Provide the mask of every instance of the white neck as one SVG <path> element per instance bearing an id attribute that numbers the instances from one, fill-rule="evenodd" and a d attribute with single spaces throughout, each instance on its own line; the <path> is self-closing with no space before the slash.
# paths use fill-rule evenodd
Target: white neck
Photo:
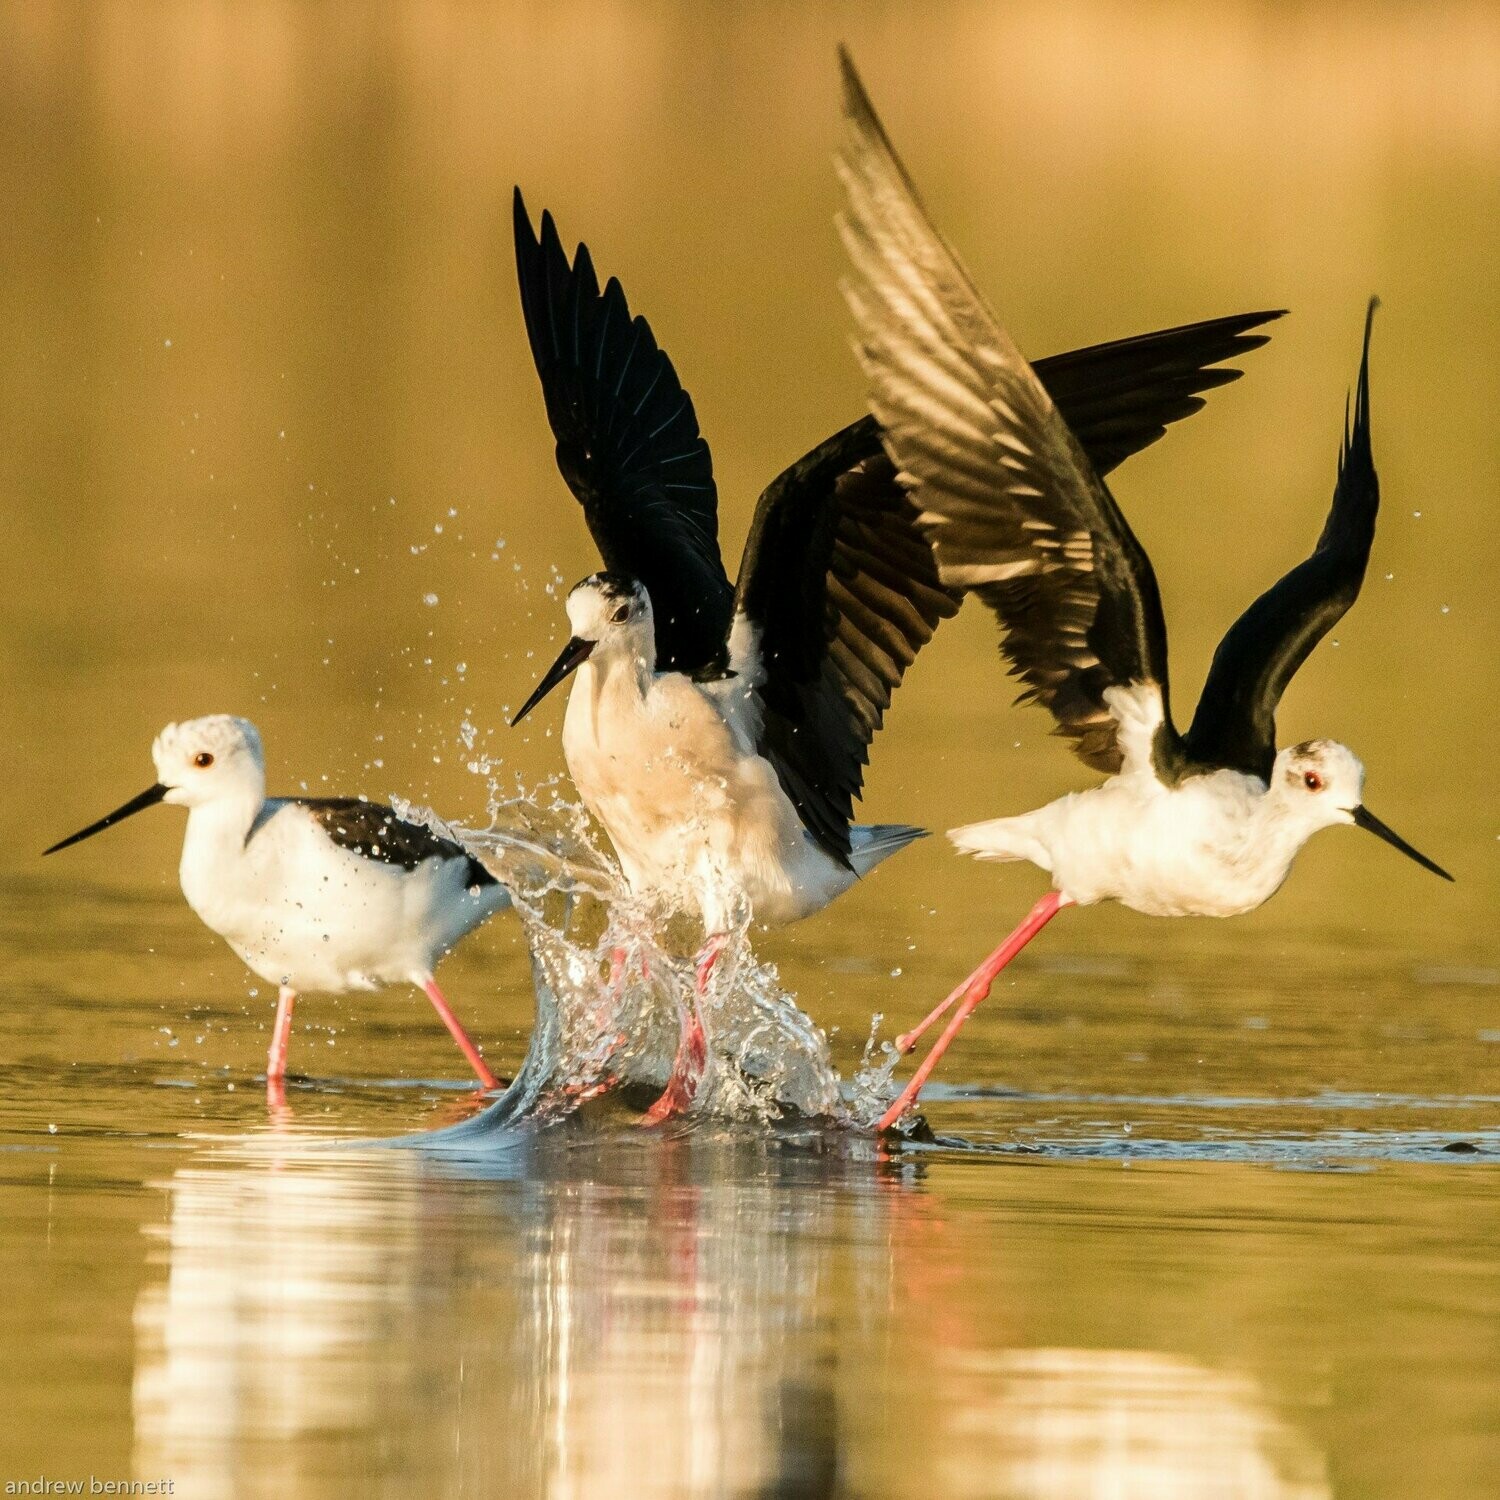
<path id="1" fill-rule="evenodd" d="M 190 808 L 184 841 L 181 872 L 185 887 L 190 877 L 190 869 L 198 870 L 236 856 L 243 851 L 253 824 L 265 801 L 263 787 L 249 786 Z"/>

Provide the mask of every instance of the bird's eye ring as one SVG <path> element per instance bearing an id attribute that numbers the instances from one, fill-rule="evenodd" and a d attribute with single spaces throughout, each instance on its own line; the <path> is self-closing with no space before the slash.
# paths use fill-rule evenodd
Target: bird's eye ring
<path id="1" fill-rule="evenodd" d="M 201 769 L 205 769 L 213 765 L 215 757 L 211 752 L 205 751 L 200 751 L 194 756 L 193 761 L 194 766 Z"/>
<path id="2" fill-rule="evenodd" d="M 628 604 L 622 604 L 613 613 L 611 617 L 612 623 L 619 624 L 623 623 L 629 618 L 630 608 Z"/>
<path id="3" fill-rule="evenodd" d="M 1303 775 L 1303 783 L 1307 790 L 1315 793 L 1322 790 L 1324 786 L 1324 780 L 1317 772 L 1309 771 Z"/>

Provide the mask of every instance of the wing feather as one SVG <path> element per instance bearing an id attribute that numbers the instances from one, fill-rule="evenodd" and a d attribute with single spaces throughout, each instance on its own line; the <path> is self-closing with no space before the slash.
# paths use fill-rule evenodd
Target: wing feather
<path id="1" fill-rule="evenodd" d="M 1119 769 L 1120 754 L 1102 695 L 1110 686 L 1153 682 L 1167 696 L 1166 636 L 1155 577 L 1147 559 L 1075 433 L 1069 429 L 1038 373 L 1027 363 L 929 221 L 846 56 L 844 63 L 847 134 L 838 162 L 848 204 L 840 225 L 855 273 L 845 290 L 861 334 L 859 353 L 872 385 L 872 408 L 919 512 L 918 523 L 933 544 L 943 585 L 974 590 L 996 612 L 1004 632 L 1002 649 L 1030 699 L 1046 706 L 1087 763 L 1105 771 Z M 1090 386 L 1074 369 L 1076 397 L 1084 399 Z"/>
<path id="2" fill-rule="evenodd" d="M 1380 493 L 1370 439 L 1368 366 L 1370 338 L 1376 300 L 1372 299 L 1367 310 L 1351 430 L 1347 413 L 1332 505 L 1313 553 L 1257 599 L 1232 626 L 1217 648 L 1190 728 L 1183 740 L 1189 756 L 1206 764 L 1228 766 L 1268 780 L 1276 754 L 1275 710 L 1285 689 L 1310 652 L 1354 602 L 1360 592 L 1374 537 Z"/>
<path id="3" fill-rule="evenodd" d="M 692 402 L 644 319 L 632 316 L 619 281 L 611 279 L 601 292 L 588 248 L 580 245 L 571 265 L 548 212 L 535 233 L 518 189 L 514 201 L 515 245 L 524 319 L 554 435 L 559 470 L 584 509 L 585 520 L 608 570 L 641 580 L 651 597 L 656 624 L 658 668 L 710 676 L 724 665 L 733 594 L 719 554 L 716 491 L 708 446 L 700 435 Z"/>

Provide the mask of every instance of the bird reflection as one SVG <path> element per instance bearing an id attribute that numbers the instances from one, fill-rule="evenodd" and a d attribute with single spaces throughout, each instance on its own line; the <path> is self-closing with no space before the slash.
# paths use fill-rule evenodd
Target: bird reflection
<path id="1" fill-rule="evenodd" d="M 306 1137 L 268 1136 L 265 1152 L 239 1151 L 181 1169 L 169 1182 L 170 1212 L 159 1227 L 161 1273 L 138 1301 L 135 1400 L 138 1471 L 172 1473 L 192 1495 L 344 1493 L 352 1476 L 395 1493 L 817 1496 L 836 1492 L 839 1460 L 833 1282 L 852 1273 L 877 1306 L 890 1302 L 894 1218 L 927 1210 L 877 1144 L 808 1130 L 804 1136 L 602 1138 L 577 1126 L 518 1137 L 514 1148 L 455 1164 L 416 1151 L 331 1149 Z M 849 1233 L 850 1213 L 878 1236 Z"/>
<path id="2" fill-rule="evenodd" d="M 974 1227 L 926 1189 L 923 1165 L 866 1137 L 807 1124 L 751 1134 L 680 1127 L 648 1133 L 578 1120 L 543 1131 L 516 1131 L 467 1157 L 404 1149 L 356 1148 L 287 1133 L 197 1159 L 170 1178 L 155 1270 L 136 1306 L 136 1472 L 173 1475 L 192 1496 L 452 1495 L 821 1497 L 848 1494 L 1208 1496 L 1230 1471 L 1255 1481 L 1234 1493 L 1289 1500 L 1323 1496 L 1320 1461 L 1243 1375 L 1220 1374 L 1171 1354 L 993 1348 L 1021 1319 L 1000 1287 L 982 1303 L 962 1299 L 942 1274 Z"/>

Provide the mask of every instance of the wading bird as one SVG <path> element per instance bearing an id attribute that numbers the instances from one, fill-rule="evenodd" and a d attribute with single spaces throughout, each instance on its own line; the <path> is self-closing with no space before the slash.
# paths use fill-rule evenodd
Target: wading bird
<path id="1" fill-rule="evenodd" d="M 345 992 L 406 982 L 422 988 L 485 1089 L 498 1083 L 444 998 L 432 973 L 439 958 L 493 913 L 510 904 L 506 890 L 459 845 L 398 817 L 389 807 L 353 798 L 266 798 L 264 758 L 258 730 L 245 719 L 217 714 L 166 726 L 151 747 L 159 781 L 118 809 L 46 850 L 47 855 L 82 841 L 151 806 L 167 802 L 189 808 L 180 869 L 181 888 L 190 907 L 260 978 L 279 986 L 279 1000 L 267 1067 L 268 1090 L 275 1103 L 282 1097 L 295 994 L 302 991 Z"/>
<path id="2" fill-rule="evenodd" d="M 1115 900 L 1145 914 L 1230 916 L 1256 909 L 1279 888 L 1304 842 L 1321 828 L 1347 823 L 1371 831 L 1433 873 L 1452 879 L 1383 824 L 1362 803 L 1364 767 L 1344 745 L 1317 739 L 1277 752 L 1274 711 L 1295 671 L 1359 593 L 1375 531 L 1379 489 L 1370 446 L 1368 360 L 1373 301 L 1367 314 L 1352 426 L 1347 421 L 1331 509 L 1314 553 L 1253 603 L 1219 644 L 1190 729 L 1178 733 L 1169 709 L 1166 630 L 1153 567 L 1075 432 L 932 225 L 848 61 L 843 59 L 847 129 L 839 165 L 848 203 L 840 223 L 855 272 L 846 292 L 859 329 L 858 353 L 871 382 L 871 406 L 931 539 L 944 584 L 977 594 L 998 616 L 1010 669 L 1027 685 L 1021 700 L 1044 704 L 1085 763 L 1111 779 L 1025 815 L 970 825 L 949 834 L 958 849 L 983 859 L 1031 861 L 1052 875 L 1053 886 L 1015 931 L 919 1027 L 897 1040 L 902 1052 L 955 1004 L 954 1017 L 879 1126 L 899 1121 L 965 1020 L 1002 970 L 1062 907 Z"/>
<path id="3" fill-rule="evenodd" d="M 776 925 L 816 912 L 923 831 L 906 825 L 857 826 L 851 823 L 871 740 L 908 665 L 960 598 L 938 578 L 932 555 L 870 418 L 826 440 L 770 484 L 758 503 L 736 586 L 731 586 L 719 552 L 716 492 L 710 456 L 689 398 L 643 317 L 633 317 L 617 279 L 601 290 L 586 246 L 569 262 L 549 212 L 537 236 L 517 190 L 513 214 L 521 301 L 562 475 L 577 499 L 607 569 L 576 584 L 566 601 L 571 637 L 512 723 L 576 671 L 563 728 L 563 753 L 582 799 L 610 836 L 631 889 L 701 917 L 707 939 L 696 961 L 696 1010 L 736 910 Z M 1096 467 L 1105 473 L 1203 404 L 1200 392 L 1237 378 L 1238 370 L 1208 368 L 1266 342 L 1250 331 L 1280 314 L 1265 311 L 1172 329 L 1039 361 L 1038 373 Z M 650 1118 L 663 1118 L 690 1100 L 705 1048 L 699 1015 L 685 1013 L 673 1078 Z"/>

